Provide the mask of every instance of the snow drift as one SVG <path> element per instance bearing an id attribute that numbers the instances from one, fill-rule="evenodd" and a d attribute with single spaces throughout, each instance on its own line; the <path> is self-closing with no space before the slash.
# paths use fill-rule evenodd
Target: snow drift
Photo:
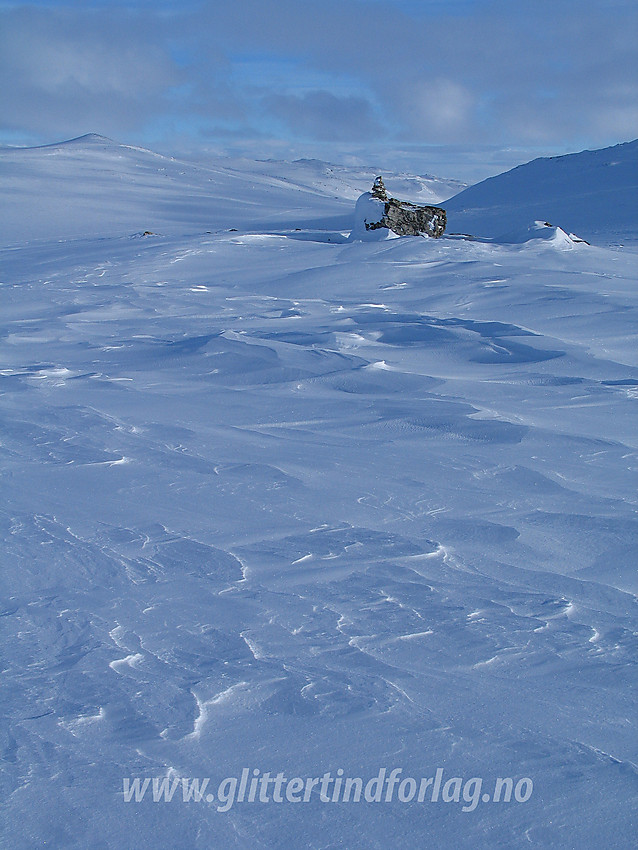
<path id="1" fill-rule="evenodd" d="M 200 168 L 96 138 L 44 150 L 1 152 L 5 170 L 0 285 L 0 481 L 0 639 L 3 646 L 0 738 L 4 845 L 12 850 L 163 847 L 214 848 L 386 847 L 523 848 L 632 846 L 638 747 L 634 726 L 636 667 L 636 432 L 638 295 L 635 248 L 565 245 L 571 230 L 586 236 L 598 212 L 589 204 L 587 221 L 533 227 L 527 206 L 514 242 L 400 238 L 373 243 L 336 241 L 333 221 L 352 213 L 355 173 L 326 175 L 326 166 L 261 163 L 236 169 Z M 215 795 L 225 778 L 274 777 L 340 777 L 433 777 L 438 767 L 452 782 L 436 801 L 425 801 L 325 802 L 316 786 L 305 803 L 244 801 L 220 813 Z M 494 802 L 490 794 L 498 778 L 534 781 L 530 799 Z M 464 811 L 453 778 L 481 777 L 484 785 L 474 811 Z M 181 783 L 211 780 L 200 802 L 184 802 Z M 172 801 L 153 802 L 152 783 L 179 787 Z M 150 784 L 146 798 L 125 802 L 126 783 Z M 600 157 L 591 155 L 592 175 L 578 180 L 594 184 Z"/>

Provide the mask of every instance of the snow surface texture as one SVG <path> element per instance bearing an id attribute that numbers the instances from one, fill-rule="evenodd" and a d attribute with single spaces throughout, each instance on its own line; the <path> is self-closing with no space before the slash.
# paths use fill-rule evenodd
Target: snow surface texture
<path id="1" fill-rule="evenodd" d="M 636 575 L 636 249 L 587 246 L 559 236 L 504 244 L 448 238 L 345 243 L 348 233 L 334 228 L 353 204 L 280 177 L 191 167 L 94 138 L 55 148 L 2 153 L 11 216 L 1 272 L 2 580 L 2 846 L 14 848 L 422 848 L 631 847 L 635 836 L 637 580 Z M 123 802 L 123 777 L 232 777 L 246 768 L 304 778 L 344 770 L 344 776 L 373 778 L 382 767 L 401 768 L 405 777 L 482 777 L 488 789 L 497 777 L 532 778 L 535 791 L 526 803 L 481 803 L 470 813 L 454 802 L 322 803 L 316 788 L 307 804 L 239 803 L 223 814 L 205 802 Z M 555 221 L 565 232 L 588 233 L 578 222 Z"/>

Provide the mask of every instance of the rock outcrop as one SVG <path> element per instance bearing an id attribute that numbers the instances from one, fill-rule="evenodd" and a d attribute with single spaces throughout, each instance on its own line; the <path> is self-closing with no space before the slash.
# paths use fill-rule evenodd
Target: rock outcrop
<path id="1" fill-rule="evenodd" d="M 398 235 L 419 235 L 437 238 L 443 235 L 446 225 L 446 211 L 439 207 L 418 205 L 388 196 L 381 176 L 375 180 L 371 193 L 364 193 L 357 203 L 357 212 L 364 212 L 363 222 L 355 222 L 355 230 L 361 230 L 361 223 L 367 232 L 384 228 Z"/>

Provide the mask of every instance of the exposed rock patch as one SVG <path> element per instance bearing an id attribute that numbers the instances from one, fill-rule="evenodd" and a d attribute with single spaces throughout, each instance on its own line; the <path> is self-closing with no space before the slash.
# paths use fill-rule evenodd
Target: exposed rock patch
<path id="1" fill-rule="evenodd" d="M 388 196 L 381 175 L 375 181 L 371 191 L 360 196 L 355 209 L 355 227 L 352 234 L 360 237 L 366 232 L 387 229 L 400 236 L 408 235 L 438 237 L 443 235 L 446 225 L 446 211 L 439 207 L 418 205 Z"/>

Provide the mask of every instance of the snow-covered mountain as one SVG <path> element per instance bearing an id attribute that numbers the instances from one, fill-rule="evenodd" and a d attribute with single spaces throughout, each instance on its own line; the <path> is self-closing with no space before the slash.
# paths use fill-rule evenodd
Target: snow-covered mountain
<path id="1" fill-rule="evenodd" d="M 373 170 L 335 166 L 314 160 L 289 163 L 218 159 L 202 164 L 194 164 L 115 142 L 95 134 L 45 147 L 0 149 L 2 180 L 0 187 L 0 237 L 5 244 L 12 241 L 119 235 L 148 230 L 164 234 L 236 228 L 257 230 L 326 227 L 351 229 L 354 198 L 371 187 L 375 175 Z M 416 201 L 435 203 L 454 194 L 464 187 L 458 181 L 388 174 L 388 186 Z"/>
<path id="2" fill-rule="evenodd" d="M 532 224 L 547 213 L 512 193 L 506 231 L 516 229 L 519 206 L 526 242 L 403 238 L 375 242 L 345 241 L 360 180 L 369 188 L 369 175 L 313 162 L 198 167 L 95 137 L 48 148 L 2 151 L 0 270 L 0 537 L 2 840 L 10 848 L 328 848 L 624 848 L 632 846 L 638 756 L 634 722 L 638 622 L 636 566 L 637 253 L 635 247 L 587 246 L 568 237 L 596 224 L 597 205 L 584 205 L 588 220 Z M 616 188 L 615 171 L 592 154 L 592 175 L 575 172 L 573 187 L 589 181 L 603 196 L 602 172 Z M 419 193 L 445 194 L 444 186 L 414 177 Z M 384 175 L 390 193 L 404 195 L 404 176 Z M 186 802 L 196 779 L 201 796 Z"/>
<path id="3" fill-rule="evenodd" d="M 256 161 L 239 159 L 227 161 L 236 169 L 284 180 L 288 183 L 330 196 L 355 200 L 364 192 L 369 191 L 376 177 L 382 172 L 393 194 L 398 197 L 418 203 L 427 204 L 439 203 L 457 194 L 467 186 L 456 180 L 437 177 L 432 175 L 418 176 L 403 173 L 391 172 L 377 168 L 337 165 L 314 159 L 301 159 L 290 162 L 275 160 L 264 160 Z"/>
<path id="4" fill-rule="evenodd" d="M 567 232 L 574 232 L 586 240 L 602 244 L 612 242 L 635 241 L 638 212 L 638 140 L 604 149 L 548 158 L 540 158 L 470 187 L 447 202 L 449 230 L 497 239 L 506 234 L 523 230 L 534 220 L 545 220 Z"/>

